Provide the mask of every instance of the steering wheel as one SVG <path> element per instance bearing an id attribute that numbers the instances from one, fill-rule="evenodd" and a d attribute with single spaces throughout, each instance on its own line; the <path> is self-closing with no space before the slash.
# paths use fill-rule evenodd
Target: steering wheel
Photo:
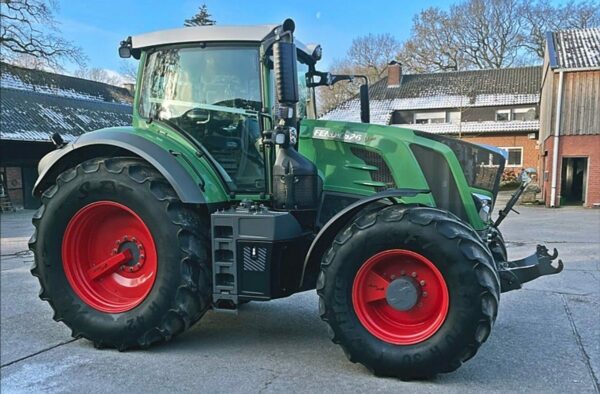
<path id="1" fill-rule="evenodd" d="M 210 122 L 211 118 L 211 114 L 210 110 L 199 108 L 191 108 L 185 112 L 182 116 L 187 118 L 191 121 L 197 124 L 206 124 Z"/>

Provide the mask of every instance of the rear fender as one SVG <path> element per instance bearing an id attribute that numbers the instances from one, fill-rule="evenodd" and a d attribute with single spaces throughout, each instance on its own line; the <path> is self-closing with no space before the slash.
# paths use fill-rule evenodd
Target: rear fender
<path id="1" fill-rule="evenodd" d="M 49 186 L 55 182 L 56 176 L 66 169 L 84 160 L 101 156 L 113 156 L 123 154 L 132 154 L 145 160 L 160 172 L 172 186 L 182 202 L 193 204 L 205 204 L 206 200 L 202 191 L 203 185 L 196 182 L 186 169 L 179 163 L 172 153 L 151 141 L 136 134 L 108 129 L 82 135 L 74 142 L 54 151 L 43 157 L 39 164 L 38 169 L 39 176 L 33 189 L 33 196 L 39 196 Z"/>
<path id="2" fill-rule="evenodd" d="M 359 200 L 343 209 L 327 222 L 319 232 L 313 241 L 306 256 L 303 269 L 300 285 L 300 289 L 307 289 L 314 288 L 322 257 L 325 252 L 329 247 L 338 233 L 345 226 L 361 211 L 371 205 L 387 200 L 396 203 L 396 198 L 409 197 L 414 197 L 419 194 L 431 193 L 429 190 L 419 189 L 390 189 Z"/>

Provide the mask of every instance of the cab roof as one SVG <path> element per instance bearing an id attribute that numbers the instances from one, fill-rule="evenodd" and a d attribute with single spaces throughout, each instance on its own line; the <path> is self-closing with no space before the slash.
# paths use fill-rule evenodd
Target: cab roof
<path id="1" fill-rule="evenodd" d="M 270 36 L 279 25 L 273 24 L 266 25 L 216 25 L 187 27 L 158 31 L 131 36 L 131 45 L 132 49 L 140 49 L 165 45 L 174 44 L 200 42 L 251 42 L 260 43 Z M 310 56 L 315 46 L 311 44 L 307 46 L 295 39 L 294 41 L 298 49 Z"/>
<path id="2" fill-rule="evenodd" d="M 213 25 L 209 26 L 201 26 L 187 27 L 165 30 L 136 35 L 131 37 L 132 48 L 144 48 L 179 43 L 202 42 L 227 42 L 231 41 L 240 42 L 260 42 L 270 35 L 278 25 L 233 26 L 220 26 Z"/>

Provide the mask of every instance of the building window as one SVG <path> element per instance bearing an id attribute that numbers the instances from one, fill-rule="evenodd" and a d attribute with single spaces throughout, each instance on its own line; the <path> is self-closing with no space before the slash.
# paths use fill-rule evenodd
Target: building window
<path id="1" fill-rule="evenodd" d="M 449 111 L 447 114 L 447 119 L 449 123 L 457 124 L 461 122 L 461 112 L 457 111 Z"/>
<path id="2" fill-rule="evenodd" d="M 521 108 L 508 109 L 496 110 L 496 121 L 511 121 L 509 120 L 518 121 L 528 121 L 535 120 L 535 108 L 531 107 Z"/>
<path id="3" fill-rule="evenodd" d="M 496 113 L 496 121 L 509 121 L 510 119 L 510 111 L 509 109 L 507 110 L 497 110 Z"/>
<path id="4" fill-rule="evenodd" d="M 522 167 L 523 161 L 523 147 L 501 147 L 500 149 L 507 151 L 508 157 L 506 163 L 506 167 Z"/>
<path id="5" fill-rule="evenodd" d="M 518 121 L 530 121 L 535 120 L 535 108 L 515 108 L 517 109 L 513 109 L 512 119 Z"/>
<path id="6" fill-rule="evenodd" d="M 446 123 L 446 112 L 431 112 L 427 113 L 414 113 L 414 123 L 417 124 L 443 123 Z"/>
<path id="7" fill-rule="evenodd" d="M 414 122 L 412 123 L 419 124 L 442 123 L 459 123 L 461 120 L 461 113 L 457 111 L 450 111 L 446 112 L 440 112 L 418 113 L 414 113 Z"/>

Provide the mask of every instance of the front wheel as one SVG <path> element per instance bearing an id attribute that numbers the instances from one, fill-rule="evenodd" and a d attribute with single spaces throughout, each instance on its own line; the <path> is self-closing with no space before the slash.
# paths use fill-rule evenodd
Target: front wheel
<path id="1" fill-rule="evenodd" d="M 201 317 L 210 305 L 210 273 L 208 231 L 208 221 L 197 212 L 181 203 L 174 191 L 161 174 L 141 160 L 130 158 L 100 158 L 87 161 L 62 173 L 55 184 L 43 193 L 41 207 L 34 216 L 35 233 L 30 241 L 30 248 L 36 257 L 31 273 L 38 278 L 41 286 L 40 298 L 49 302 L 55 313 L 53 319 L 63 322 L 72 329 L 72 336 L 89 338 L 97 347 L 115 347 L 121 350 L 134 347 L 145 347 L 160 340 L 167 340 L 182 332 Z"/>
<path id="2" fill-rule="evenodd" d="M 325 253 L 317 285 L 320 302 L 320 314 L 329 327 L 333 342 L 340 344 L 351 361 L 361 363 L 378 375 L 399 377 L 405 379 L 424 378 L 457 369 L 462 363 L 472 357 L 489 335 L 497 314 L 500 290 L 499 281 L 492 256 L 475 231 L 450 213 L 438 209 L 425 207 L 406 207 L 395 205 L 360 216 L 339 233 L 330 249 Z"/>

